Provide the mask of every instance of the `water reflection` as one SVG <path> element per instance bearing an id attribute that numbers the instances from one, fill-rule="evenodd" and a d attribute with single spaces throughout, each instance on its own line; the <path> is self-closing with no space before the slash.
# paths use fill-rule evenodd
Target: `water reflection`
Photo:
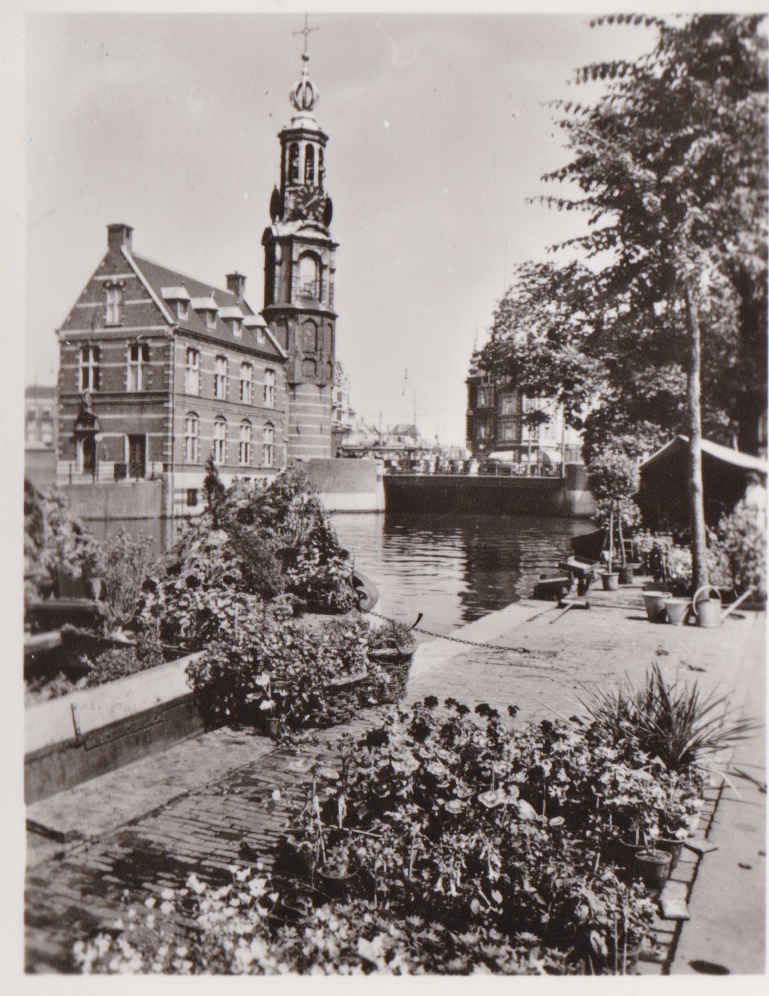
<path id="1" fill-rule="evenodd" d="M 576 520 L 533 516 L 445 515 L 419 514 L 357 515 L 338 513 L 331 516 L 342 543 L 353 552 L 356 565 L 375 580 L 380 592 L 379 612 L 412 621 L 421 610 L 424 627 L 442 634 L 530 594 L 535 581 L 544 573 L 550 573 L 569 548 L 569 537 L 590 530 L 590 524 Z"/>

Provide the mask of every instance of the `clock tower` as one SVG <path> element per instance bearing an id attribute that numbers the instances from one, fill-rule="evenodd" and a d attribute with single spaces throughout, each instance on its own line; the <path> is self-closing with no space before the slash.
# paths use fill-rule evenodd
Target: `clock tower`
<path id="1" fill-rule="evenodd" d="M 280 186 L 273 190 L 269 207 L 271 222 L 263 234 L 265 284 L 263 318 L 288 356 L 286 371 L 288 394 L 287 453 L 289 460 L 332 457 L 332 395 L 335 361 L 335 313 L 334 309 L 335 243 L 331 235 L 332 204 L 326 188 L 326 148 L 328 137 L 313 116 L 319 94 L 309 77 L 307 39 L 310 29 L 306 25 L 301 77 L 289 95 L 294 112 L 289 125 L 280 130 Z"/>

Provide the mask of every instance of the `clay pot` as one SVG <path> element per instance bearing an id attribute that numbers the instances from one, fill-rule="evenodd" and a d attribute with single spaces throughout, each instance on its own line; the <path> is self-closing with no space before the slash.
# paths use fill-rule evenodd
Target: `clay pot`
<path id="1" fill-rule="evenodd" d="M 683 842 L 676 838 L 658 838 L 655 842 L 655 848 L 670 854 L 671 859 L 670 868 L 670 873 L 672 873 L 676 867 L 682 852 Z"/>
<path id="2" fill-rule="evenodd" d="M 603 590 L 612 590 L 610 591 L 618 590 L 619 584 L 619 573 L 613 571 L 611 572 L 605 572 L 601 573 L 601 577 L 603 588 Z"/>
<path id="3" fill-rule="evenodd" d="M 666 602 L 673 597 L 669 592 L 663 592 L 644 590 L 643 595 L 647 618 L 652 622 L 665 622 L 667 617 L 666 614 Z"/>
<path id="4" fill-rule="evenodd" d="M 634 579 L 633 566 L 628 563 L 620 568 L 619 579 L 620 584 L 628 585 L 633 583 Z"/>
<path id="5" fill-rule="evenodd" d="M 635 869 L 649 889 L 658 890 L 663 888 L 670 874 L 672 859 L 670 854 L 655 848 L 646 848 L 638 851 L 635 857 Z"/>
<path id="6" fill-rule="evenodd" d="M 685 624 L 688 619 L 691 604 L 689 598 L 671 598 L 665 601 L 665 609 L 667 616 L 668 623 L 675 625 Z"/>

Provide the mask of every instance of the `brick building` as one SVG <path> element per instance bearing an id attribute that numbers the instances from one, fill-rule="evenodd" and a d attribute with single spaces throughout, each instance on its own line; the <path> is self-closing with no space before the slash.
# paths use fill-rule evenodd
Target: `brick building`
<path id="1" fill-rule="evenodd" d="M 245 278 L 236 272 L 226 275 L 226 289 L 215 288 L 134 254 L 131 228 L 124 224 L 110 224 L 106 252 L 60 329 L 58 479 L 73 482 L 136 480 L 165 475 L 169 497 L 165 511 L 180 514 L 197 509 L 206 458 L 212 451 L 224 481 L 236 476 L 267 479 L 285 464 L 286 355 L 245 299 Z"/>
<path id="2" fill-rule="evenodd" d="M 295 115 L 280 133 L 280 185 L 270 197 L 271 225 L 264 231 L 264 308 L 260 319 L 245 298 L 245 277 L 236 272 L 226 275 L 226 288 L 215 287 L 134 253 L 132 228 L 124 223 L 108 224 L 107 250 L 58 332 L 60 346 L 57 475 L 61 483 L 83 484 L 132 482 L 155 478 L 163 481 L 163 515 L 191 514 L 202 507 L 201 487 L 208 455 L 212 453 L 225 483 L 237 476 L 251 480 L 268 480 L 290 461 L 334 456 L 334 423 L 339 421 L 332 407 L 335 368 L 334 256 L 336 245 L 329 232 L 333 206 L 326 190 L 325 150 L 328 139 L 312 114 L 319 95 L 308 75 L 308 55 L 304 51 L 302 73 L 290 96 Z"/>
<path id="3" fill-rule="evenodd" d="M 563 462 L 581 462 L 581 439 L 579 433 L 565 425 L 561 408 L 546 399 L 531 399 L 522 394 L 510 379 L 479 368 L 480 351 L 476 349 L 472 355 L 467 379 L 466 444 L 473 458 L 483 461 L 491 458 L 510 464 L 517 473 L 552 473 Z M 546 422 L 533 416 L 533 412 L 544 412 L 548 417 Z"/>

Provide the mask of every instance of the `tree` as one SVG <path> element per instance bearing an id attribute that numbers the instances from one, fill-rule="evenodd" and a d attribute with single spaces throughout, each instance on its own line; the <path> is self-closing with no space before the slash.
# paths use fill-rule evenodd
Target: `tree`
<path id="1" fill-rule="evenodd" d="M 649 55 L 633 63 L 614 61 L 593 64 L 577 71 L 577 82 L 604 80 L 606 91 L 593 105 L 559 101 L 555 105 L 572 159 L 544 180 L 570 185 L 569 196 L 540 199 L 557 209 L 587 211 L 587 232 L 562 245 L 595 260 L 596 270 L 571 265 L 578 282 L 570 288 L 567 268 L 553 266 L 525 271 L 516 301 L 497 310 L 497 317 L 533 318 L 516 370 L 530 389 L 549 384 L 563 371 L 570 374 L 560 392 L 572 424 L 582 421 L 586 430 L 658 426 L 662 433 L 685 430 L 690 438 L 690 494 L 694 575 L 697 586 L 707 581 L 699 440 L 702 428 L 725 420 L 755 450 L 757 415 L 766 405 L 766 176 L 765 119 L 767 100 L 766 41 L 759 32 L 761 16 L 701 15 L 669 21 L 622 14 L 595 22 L 641 23 L 656 28 L 657 44 Z M 569 387 L 580 372 L 598 390 L 595 410 L 587 412 L 581 388 Z M 562 332 L 554 330 L 560 308 L 568 316 Z M 507 343 L 513 353 L 519 344 L 508 334 Z M 497 353 L 504 340 L 495 334 Z"/>
<path id="2" fill-rule="evenodd" d="M 226 494 L 226 489 L 219 475 L 218 469 L 212 452 L 206 460 L 206 473 L 203 483 L 203 489 L 206 501 L 207 509 L 211 517 L 213 529 L 219 528 L 221 524 L 222 511 Z"/>

